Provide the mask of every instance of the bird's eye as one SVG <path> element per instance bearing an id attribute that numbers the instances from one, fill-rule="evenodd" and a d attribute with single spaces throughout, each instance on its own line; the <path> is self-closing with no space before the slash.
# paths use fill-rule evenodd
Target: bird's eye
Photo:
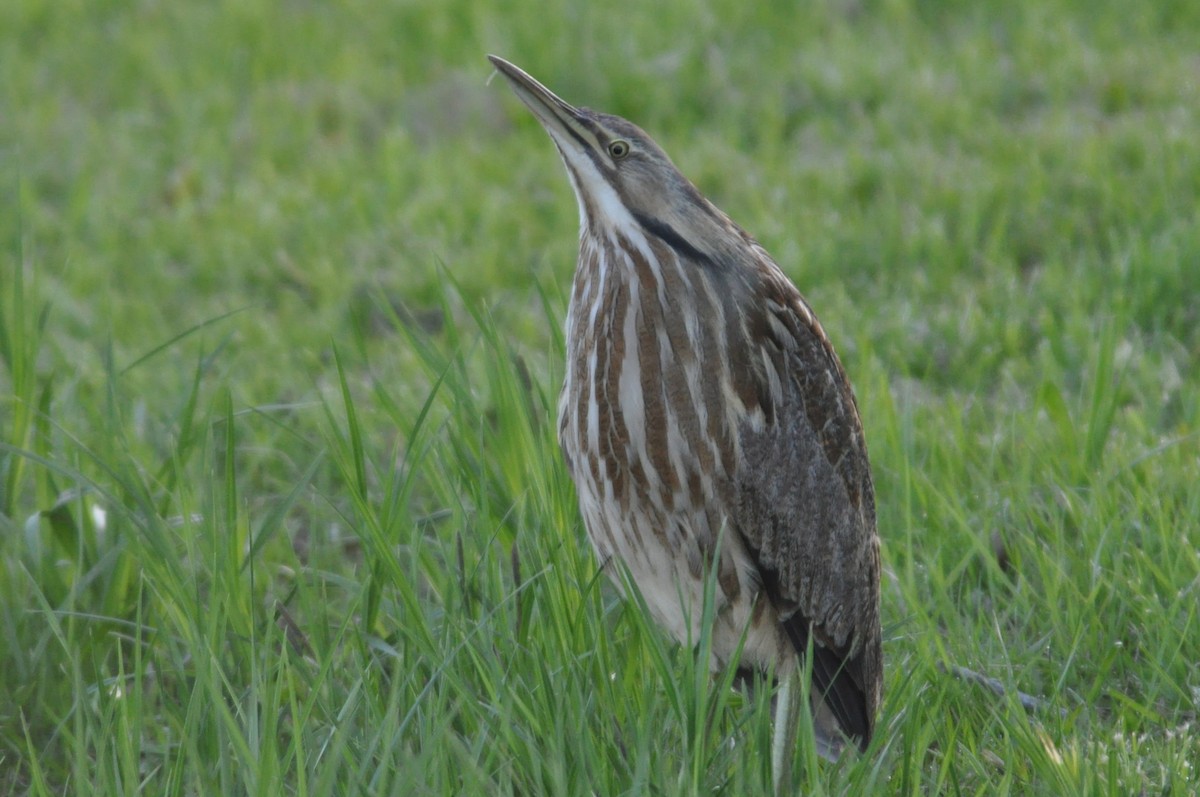
<path id="1" fill-rule="evenodd" d="M 611 157 L 615 160 L 619 160 L 627 156 L 630 151 L 630 146 L 628 142 L 623 140 L 613 140 L 608 146 L 608 151 Z"/>

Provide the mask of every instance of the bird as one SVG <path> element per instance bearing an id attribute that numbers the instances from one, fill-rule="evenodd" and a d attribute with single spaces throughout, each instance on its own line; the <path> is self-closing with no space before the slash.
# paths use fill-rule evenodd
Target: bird
<path id="1" fill-rule="evenodd" d="M 714 578 L 710 666 L 716 671 L 736 661 L 739 676 L 786 678 L 812 672 L 808 692 L 817 753 L 834 760 L 853 747 L 865 752 L 873 736 L 882 697 L 883 666 L 880 619 L 880 547 L 870 464 L 858 404 L 841 362 L 809 303 L 762 246 L 698 191 L 647 133 L 624 118 L 569 104 L 511 62 L 491 54 L 490 61 L 548 134 L 560 154 L 577 201 L 580 221 L 579 250 L 565 321 L 566 369 L 558 404 L 558 440 L 575 489 L 585 529 L 598 560 L 621 591 L 633 584 L 656 623 L 683 645 L 699 640 L 706 579 Z M 776 703 L 776 740 L 782 719 Z"/>

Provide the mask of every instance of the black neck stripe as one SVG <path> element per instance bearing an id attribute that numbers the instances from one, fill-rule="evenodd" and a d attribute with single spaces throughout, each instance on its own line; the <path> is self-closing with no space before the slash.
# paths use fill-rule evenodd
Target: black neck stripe
<path id="1" fill-rule="evenodd" d="M 636 212 L 632 216 L 646 231 L 662 240 L 672 248 L 679 255 L 706 267 L 715 267 L 714 261 L 687 241 L 669 224 Z"/>

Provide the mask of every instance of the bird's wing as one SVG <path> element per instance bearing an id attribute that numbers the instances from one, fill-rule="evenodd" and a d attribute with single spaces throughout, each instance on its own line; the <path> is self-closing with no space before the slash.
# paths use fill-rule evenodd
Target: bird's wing
<path id="1" fill-rule="evenodd" d="M 836 354 L 804 299 L 772 262 L 762 273 L 759 299 L 743 320 L 758 353 L 746 352 L 758 382 L 757 401 L 763 417 L 754 419 L 753 408 L 740 427 L 741 464 L 734 479 L 737 496 L 734 523 L 759 570 L 765 592 L 782 618 L 789 639 L 802 655 L 812 640 L 814 694 L 821 694 L 844 732 L 865 746 L 871 736 L 881 692 L 881 662 L 879 612 L 879 543 L 875 525 L 874 494 L 865 442 L 854 396 Z"/>

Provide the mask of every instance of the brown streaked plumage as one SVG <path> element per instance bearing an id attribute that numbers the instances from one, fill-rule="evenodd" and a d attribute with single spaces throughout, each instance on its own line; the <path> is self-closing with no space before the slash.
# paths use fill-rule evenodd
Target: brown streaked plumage
<path id="1" fill-rule="evenodd" d="M 813 715 L 823 754 L 836 755 L 848 737 L 864 749 L 873 735 L 882 689 L 878 538 L 869 461 L 856 402 L 839 360 L 807 302 L 760 245 L 699 193 L 644 131 L 622 118 L 568 105 L 516 66 L 492 55 L 493 63 L 547 131 L 563 159 L 580 207 L 580 251 L 567 318 L 567 370 L 559 404 L 559 437 L 591 542 L 602 562 L 622 561 L 658 622 L 680 641 L 697 640 L 706 568 L 716 566 L 718 610 L 712 635 L 714 667 L 727 662 L 747 634 L 739 664 L 742 669 L 790 673 L 812 645 Z"/>

